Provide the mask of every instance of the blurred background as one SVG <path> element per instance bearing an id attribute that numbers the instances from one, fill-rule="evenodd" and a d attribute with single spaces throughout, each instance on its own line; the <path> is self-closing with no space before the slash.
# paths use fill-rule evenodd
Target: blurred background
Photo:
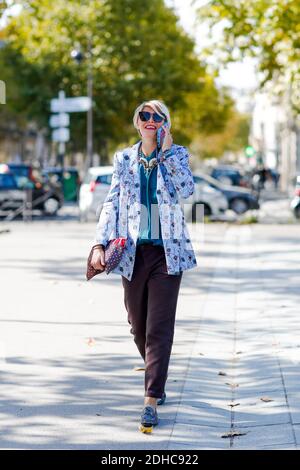
<path id="1" fill-rule="evenodd" d="M 300 6 L 296 0 L 280 0 L 252 2 L 241 0 L 208 1 L 200 0 L 113 0 L 29 1 L 8 1 L 1 1 L 0 40 L 0 78 L 1 82 L 0 135 L 0 213 L 7 221 L 20 217 L 57 216 L 67 207 L 77 209 L 73 214 L 82 221 L 95 216 L 110 186 L 113 154 L 117 149 L 137 142 L 137 135 L 131 121 L 135 107 L 145 99 L 161 99 L 169 106 L 173 120 L 172 132 L 176 143 L 188 146 L 198 192 L 190 202 L 204 204 L 206 216 L 219 220 L 231 211 L 231 217 L 248 213 L 253 221 L 266 216 L 264 202 L 276 199 L 285 220 L 297 220 L 300 216 L 300 186 L 299 93 L 299 61 L 300 33 L 298 25 Z"/>

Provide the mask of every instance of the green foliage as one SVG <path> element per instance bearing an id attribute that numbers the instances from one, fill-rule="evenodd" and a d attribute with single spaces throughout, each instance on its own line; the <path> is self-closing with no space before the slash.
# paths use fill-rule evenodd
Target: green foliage
<path id="1" fill-rule="evenodd" d="M 222 64 L 248 56 L 257 57 L 262 78 L 261 83 L 262 87 L 271 80 L 278 85 L 276 92 L 284 92 L 289 86 L 293 105 L 299 112 L 300 106 L 300 0 L 258 0 L 254 1 L 244 0 L 210 0 L 206 5 L 198 9 L 198 17 L 200 22 L 208 22 L 212 30 L 216 27 L 224 29 L 221 40 L 219 34 L 217 41 L 205 53 L 218 55 L 218 62 Z"/>
<path id="2" fill-rule="evenodd" d="M 172 9 L 166 7 L 163 0 L 67 0 L 29 0 L 23 2 L 23 9 L 19 15 L 10 19 L 3 33 L 7 46 L 0 50 L 1 79 L 7 80 L 7 105 L 6 110 L 37 122 L 39 126 L 47 126 L 50 113 L 50 99 L 56 96 L 59 89 L 64 89 L 68 97 L 86 95 L 87 69 L 87 60 L 78 65 L 70 56 L 71 50 L 79 43 L 84 54 L 88 49 L 89 36 L 92 40 L 92 67 L 94 79 L 94 129 L 95 149 L 99 150 L 109 140 L 111 148 L 125 142 L 137 140 L 137 135 L 132 125 L 132 117 L 135 107 L 142 101 L 155 98 L 163 100 L 170 108 L 174 122 L 173 129 L 174 139 L 188 145 L 196 134 L 224 128 L 232 102 L 225 93 L 216 89 L 213 81 L 195 54 L 193 41 L 178 24 L 177 19 Z M 71 114 L 71 138 L 69 149 L 85 150 L 85 134 L 86 118 L 85 113 Z"/>
<path id="3" fill-rule="evenodd" d="M 259 222 L 258 216 L 253 214 L 251 215 L 247 215 L 238 219 L 236 223 L 239 225 L 244 225 L 255 224 Z"/>
<path id="4" fill-rule="evenodd" d="M 8 5 L 6 4 L 9 2 L 2 0 L 0 0 L 0 18 L 1 18 L 4 12 L 7 8 Z"/>
<path id="5" fill-rule="evenodd" d="M 212 133 L 195 138 L 190 147 L 195 155 L 199 155 L 202 159 L 209 158 L 218 158 L 223 156 L 225 152 L 237 153 L 247 145 L 250 128 L 250 115 L 243 115 L 231 108 L 228 114 L 226 125 L 223 130 L 219 130 L 219 132 Z"/>

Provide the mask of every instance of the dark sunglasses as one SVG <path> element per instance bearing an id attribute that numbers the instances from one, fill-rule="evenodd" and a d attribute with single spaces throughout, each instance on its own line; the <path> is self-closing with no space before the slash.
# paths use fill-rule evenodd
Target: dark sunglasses
<path id="1" fill-rule="evenodd" d="M 150 120 L 151 116 L 152 116 L 154 122 L 159 123 L 166 119 L 166 118 L 161 116 L 157 113 L 156 112 L 152 113 L 144 111 L 140 111 L 142 112 L 139 112 L 139 116 L 141 120 L 141 121 L 146 122 Z"/>

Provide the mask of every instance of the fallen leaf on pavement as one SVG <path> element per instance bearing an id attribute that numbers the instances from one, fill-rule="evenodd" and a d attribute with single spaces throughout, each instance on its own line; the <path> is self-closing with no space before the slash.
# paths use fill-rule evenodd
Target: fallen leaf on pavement
<path id="1" fill-rule="evenodd" d="M 228 375 L 224 372 L 220 371 L 218 374 L 218 375 L 222 376 L 226 376 Z"/>
<path id="2" fill-rule="evenodd" d="M 242 436 L 247 434 L 247 432 L 245 433 L 237 431 L 231 431 L 227 433 L 222 435 L 221 437 L 224 438 L 229 438 L 233 437 Z"/>
<path id="3" fill-rule="evenodd" d="M 269 397 L 261 397 L 260 400 L 264 402 L 270 402 L 275 401 Z"/>
<path id="4" fill-rule="evenodd" d="M 145 367 L 135 367 L 134 370 L 137 371 L 145 371 Z"/>
<path id="5" fill-rule="evenodd" d="M 224 383 L 227 385 L 231 387 L 231 388 L 235 388 L 239 387 L 239 384 L 233 383 Z"/>
<path id="6" fill-rule="evenodd" d="M 239 403 L 231 403 L 227 406 L 234 407 L 238 406 L 241 404 Z"/>
<path id="7" fill-rule="evenodd" d="M 88 346 L 94 346 L 96 343 L 95 339 L 90 337 L 86 342 Z"/>

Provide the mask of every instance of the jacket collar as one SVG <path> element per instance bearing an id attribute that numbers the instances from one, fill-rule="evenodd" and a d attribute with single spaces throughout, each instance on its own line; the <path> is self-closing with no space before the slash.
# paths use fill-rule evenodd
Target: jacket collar
<path id="1" fill-rule="evenodd" d="M 129 150 L 131 161 L 132 166 L 136 160 L 137 163 L 138 159 L 138 150 L 140 145 L 142 141 L 140 139 L 137 143 L 132 146 Z M 159 150 L 158 155 L 159 156 L 161 152 L 161 150 Z"/>

